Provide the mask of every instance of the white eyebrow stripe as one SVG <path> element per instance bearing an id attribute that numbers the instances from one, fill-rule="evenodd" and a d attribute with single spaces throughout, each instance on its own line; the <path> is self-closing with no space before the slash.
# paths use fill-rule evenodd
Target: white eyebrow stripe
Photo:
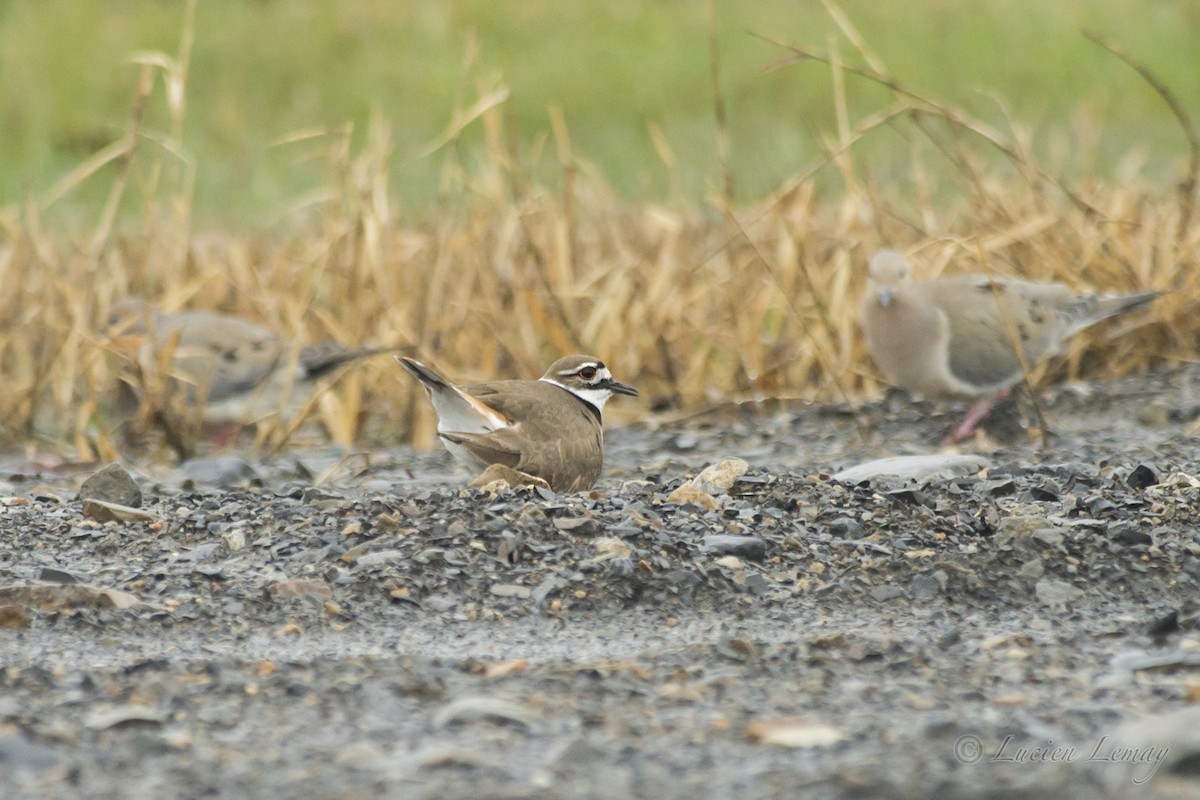
<path id="1" fill-rule="evenodd" d="M 565 377 L 570 377 L 576 375 L 581 371 L 588 368 L 592 368 L 598 371 L 607 371 L 603 365 L 597 362 L 587 362 L 570 369 L 564 370 L 559 372 L 558 375 Z"/>

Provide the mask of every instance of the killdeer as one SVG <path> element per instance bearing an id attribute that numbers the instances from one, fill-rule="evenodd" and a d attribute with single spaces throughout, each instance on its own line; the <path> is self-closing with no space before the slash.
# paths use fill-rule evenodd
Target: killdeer
<path id="1" fill-rule="evenodd" d="M 601 411 L 612 394 L 637 396 L 636 388 L 614 380 L 608 368 L 596 357 L 575 354 L 555 361 L 538 381 L 512 380 L 456 386 L 414 359 L 397 355 L 397 361 L 427 389 L 438 418 L 438 433 L 448 450 L 462 463 L 477 472 L 497 463 L 545 480 L 554 491 L 579 491 L 591 488 L 601 474 L 603 455 Z"/>
<path id="2" fill-rule="evenodd" d="M 238 317 L 204 311 L 190 311 L 168 314 L 152 307 L 140 298 L 126 298 L 115 303 L 110 309 L 107 321 L 109 341 L 136 345 L 136 361 L 142 373 L 140 382 L 145 385 L 157 378 L 171 397 L 181 398 L 185 406 L 200 413 L 205 423 L 251 423 L 277 412 L 286 418 L 297 413 L 307 398 L 314 381 L 342 365 L 365 356 L 394 351 L 396 347 L 351 349 L 332 342 L 306 346 L 293 353 L 293 346 L 270 329 Z"/>
<path id="3" fill-rule="evenodd" d="M 1162 292 L 1150 291 L 1111 295 L 1076 293 L 1063 284 L 1033 282 L 971 274 L 917 281 L 912 278 L 909 260 L 897 252 L 883 249 L 870 260 L 868 290 L 862 301 L 861 316 L 867 347 L 873 359 L 893 383 L 913 393 L 931 397 L 967 397 L 977 401 L 952 437 L 956 442 L 968 437 L 990 410 L 992 402 L 1023 378 L 1022 364 L 1031 369 L 1041 358 L 1056 353 L 1068 338 L 1103 319 L 1133 311 L 1153 301 Z"/>

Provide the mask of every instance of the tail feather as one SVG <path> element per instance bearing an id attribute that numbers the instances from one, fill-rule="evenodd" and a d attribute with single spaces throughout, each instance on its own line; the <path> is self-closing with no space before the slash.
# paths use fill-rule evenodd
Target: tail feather
<path id="1" fill-rule="evenodd" d="M 1075 302 L 1062 309 L 1063 320 L 1065 325 L 1061 341 L 1105 319 L 1134 311 L 1147 305 L 1165 292 L 1159 291 L 1146 291 L 1117 295 L 1082 295 Z"/>
<path id="2" fill-rule="evenodd" d="M 300 352 L 299 363 L 305 377 L 309 379 L 314 379 L 322 376 L 347 363 L 366 357 L 408 349 L 409 346 L 401 345 L 361 348 L 348 348 L 339 343 L 328 342 L 305 346 Z"/>
<path id="3" fill-rule="evenodd" d="M 1119 295 L 1104 296 L 1100 298 L 1097 310 L 1096 320 L 1118 315 L 1133 311 L 1142 308 L 1163 294 L 1163 291 L 1146 291 Z"/>
<path id="4" fill-rule="evenodd" d="M 450 384 L 437 373 L 417 360 L 406 356 L 395 356 L 397 362 L 428 389 L 436 388 L 445 389 L 452 388 Z"/>
<path id="5" fill-rule="evenodd" d="M 426 388 L 439 419 L 438 432 L 485 433 L 509 426 L 512 422 L 501 413 L 453 385 L 420 362 L 408 357 L 397 356 L 396 360 Z"/>

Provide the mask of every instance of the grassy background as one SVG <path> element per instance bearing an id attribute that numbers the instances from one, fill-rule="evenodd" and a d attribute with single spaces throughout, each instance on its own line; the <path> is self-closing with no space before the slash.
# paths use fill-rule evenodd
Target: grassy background
<path id="1" fill-rule="evenodd" d="M 884 3 L 757 2 L 425 3 L 197 0 L 194 25 L 185 25 L 187 2 L 0 2 L 0 153 L 0 320 L 0 445 L 47 446 L 81 459 L 116 457 L 137 432 L 155 432 L 149 403 L 132 419 L 114 403 L 114 389 L 134 356 L 103 336 L 108 307 L 116 298 L 139 294 L 166 310 L 213 309 L 259 321 L 293 341 L 408 345 L 455 380 L 534 377 L 563 352 L 595 352 L 644 393 L 638 402 L 614 404 L 612 418 L 641 418 L 651 409 L 686 415 L 727 399 L 847 398 L 880 388 L 857 327 L 865 260 L 880 246 L 911 251 L 920 275 L 980 269 L 1114 291 L 1173 289 L 1150 309 L 1079 336 L 1033 378 L 1103 377 L 1200 358 L 1200 215 L 1184 129 L 1145 79 L 1079 33 L 1085 26 L 1143 61 L 1188 109 L 1200 108 L 1200 75 L 1194 57 L 1200 7 L 1183 0 L 1094 3 L 1089 0 Z M 331 439 L 433 442 L 434 420 L 422 391 L 389 358 L 358 363 L 311 405 Z M 750 31 L 835 57 L 772 68 L 791 54 Z M 269 420 L 256 428 L 260 444 L 283 445 L 295 429 Z M 720 92 L 711 83 L 710 32 L 720 51 Z"/>
<path id="2" fill-rule="evenodd" d="M 480 125 L 469 126 L 451 147 L 425 152 L 451 124 L 452 114 L 490 88 L 505 87 L 511 92 L 504 106 L 508 144 L 525 170 L 550 181 L 557 173 L 548 109 L 561 108 L 576 153 L 628 201 L 697 204 L 720 178 L 705 0 L 580 0 L 393 2 L 389 0 L 200 0 L 179 153 L 196 171 L 193 216 L 201 224 L 257 230 L 283 219 L 298 198 L 324 184 L 329 165 L 304 145 L 278 143 L 299 131 L 352 129 L 352 145 L 362 147 L 371 115 L 391 123 L 391 188 L 402 211 L 421 213 L 462 187 L 446 187 L 447 162 L 473 170 L 483 149 Z M 1148 161 L 1142 175 L 1173 180 L 1185 147 L 1167 108 L 1132 71 L 1079 34 L 1089 28 L 1140 57 L 1192 108 L 1200 107 L 1200 5 L 1191 0 L 927 0 L 903 3 L 845 0 L 840 6 L 897 78 L 1004 127 L 1000 96 L 1015 118 L 1039 133 L 1034 142 L 1067 175 L 1116 176 L 1133 149 Z M 0 3 L 0 205 L 43 194 L 68 170 L 122 134 L 138 74 L 128 57 L 143 50 L 177 54 L 184 8 L 182 1 L 6 0 Z M 834 127 L 830 71 L 812 63 L 763 74 L 783 51 L 753 34 L 822 51 L 836 48 L 851 63 L 861 63 L 818 0 L 717 0 L 712 4 L 727 111 L 731 170 L 739 199 L 762 197 L 819 154 L 822 137 Z M 46 212 L 89 225 L 108 184 L 94 178 Z M 860 153 L 884 176 L 909 156 L 907 142 L 881 135 L 860 146 Z M 161 92 L 148 106 L 145 147 L 162 148 L 172 129 Z M 887 92 L 851 77 L 847 94 L 851 118 L 886 103 Z"/>

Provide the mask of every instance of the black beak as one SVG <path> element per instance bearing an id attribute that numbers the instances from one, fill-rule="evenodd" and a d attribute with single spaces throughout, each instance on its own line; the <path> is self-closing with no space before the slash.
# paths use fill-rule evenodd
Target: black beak
<path id="1" fill-rule="evenodd" d="M 613 379 L 606 379 L 602 386 L 616 394 L 632 396 L 638 396 L 638 390 L 634 387 L 620 382 Z"/>

